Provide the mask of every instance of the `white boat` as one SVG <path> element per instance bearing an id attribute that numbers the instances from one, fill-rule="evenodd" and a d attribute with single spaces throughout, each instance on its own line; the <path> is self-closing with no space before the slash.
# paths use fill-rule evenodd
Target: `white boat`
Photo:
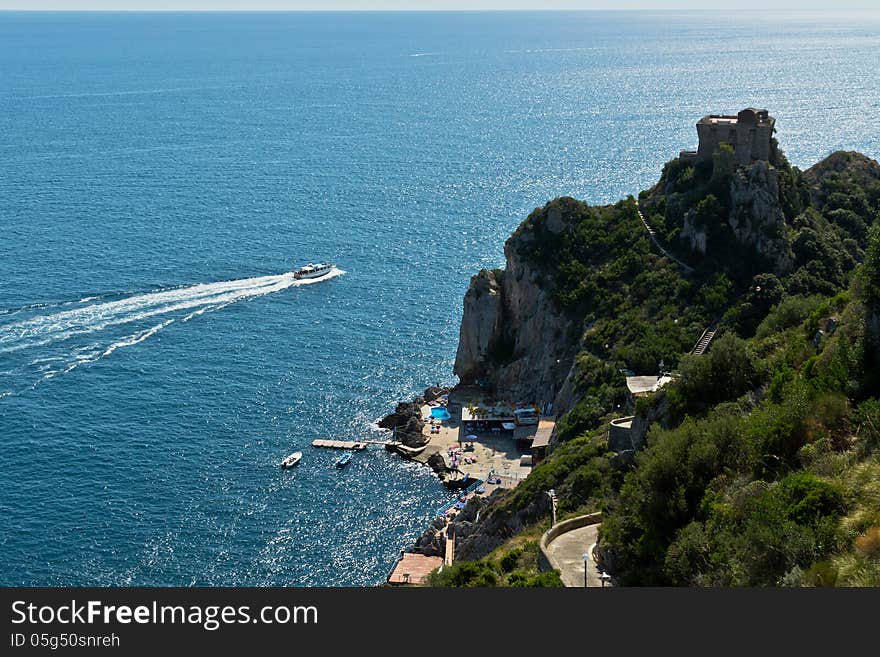
<path id="1" fill-rule="evenodd" d="M 297 465 L 300 461 L 303 455 L 302 452 L 296 452 L 286 457 L 281 463 L 281 468 L 291 468 Z"/>
<path id="2" fill-rule="evenodd" d="M 318 278 L 327 274 L 333 270 L 334 266 L 332 263 L 324 263 L 314 264 L 310 263 L 294 271 L 294 278 L 298 280 L 301 279 L 309 279 Z"/>

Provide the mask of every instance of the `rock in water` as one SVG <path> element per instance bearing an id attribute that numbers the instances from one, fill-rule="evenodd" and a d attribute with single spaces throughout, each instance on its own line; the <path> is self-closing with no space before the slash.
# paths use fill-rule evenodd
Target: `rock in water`
<path id="1" fill-rule="evenodd" d="M 402 426 L 398 426 L 396 430 L 396 438 L 407 447 L 415 448 L 423 446 L 429 442 L 429 436 L 424 435 L 423 430 L 425 423 L 420 417 L 410 417 L 406 424 Z"/>
<path id="2" fill-rule="evenodd" d="M 443 395 L 447 394 L 451 392 L 451 388 L 443 386 L 431 386 L 425 390 L 423 396 L 425 401 L 429 403 L 438 399 Z"/>
<path id="3" fill-rule="evenodd" d="M 421 420 L 421 408 L 425 401 L 421 398 L 417 398 L 414 402 L 399 402 L 394 412 L 388 415 L 378 422 L 378 427 L 385 429 L 392 429 L 407 425 L 411 418 L 415 418 Z"/>
<path id="4" fill-rule="evenodd" d="M 445 552 L 445 538 L 441 532 L 442 526 L 438 528 L 435 524 L 427 528 L 426 531 L 417 540 L 415 544 L 410 550 L 411 552 L 425 555 L 426 556 L 444 556 Z"/>
<path id="5" fill-rule="evenodd" d="M 435 453 L 430 456 L 427 461 L 427 465 L 437 474 L 444 473 L 449 470 L 445 460 L 441 453 Z"/>

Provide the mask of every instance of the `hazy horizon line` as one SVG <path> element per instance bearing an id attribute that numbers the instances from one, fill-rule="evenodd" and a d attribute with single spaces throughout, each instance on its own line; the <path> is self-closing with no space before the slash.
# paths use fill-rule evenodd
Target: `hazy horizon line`
<path id="1" fill-rule="evenodd" d="M 861 13 L 880 13 L 880 8 L 844 7 L 829 9 L 809 8 L 805 9 L 793 8 L 728 8 L 657 7 L 653 8 L 635 7 L 611 8 L 468 8 L 445 9 L 429 8 L 400 9 L 366 8 L 362 9 L 342 8 L 335 9 L 223 8 L 218 9 L 204 8 L 155 9 L 147 8 L 116 8 L 112 9 L 83 7 L 67 9 L 51 8 L 8 8 L 0 7 L 0 13 L 610 13 L 653 12 L 726 13 L 798 13 L 831 14 L 844 12 Z"/>

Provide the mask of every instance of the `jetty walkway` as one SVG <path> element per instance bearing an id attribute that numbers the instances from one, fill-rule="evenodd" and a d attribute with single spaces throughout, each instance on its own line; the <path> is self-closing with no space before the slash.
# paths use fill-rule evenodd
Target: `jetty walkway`
<path id="1" fill-rule="evenodd" d="M 368 445 L 372 444 L 381 445 L 387 445 L 390 441 L 369 440 L 353 441 L 330 440 L 322 439 L 317 439 L 312 442 L 312 447 L 318 447 L 359 451 L 366 449 Z"/>

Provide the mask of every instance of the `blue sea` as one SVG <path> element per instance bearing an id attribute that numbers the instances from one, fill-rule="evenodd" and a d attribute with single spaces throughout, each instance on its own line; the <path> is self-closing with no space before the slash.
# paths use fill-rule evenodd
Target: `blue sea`
<path id="1" fill-rule="evenodd" d="M 836 148 L 880 156 L 880 14 L 633 13 L 183 13 L 1 13 L 0 25 L 0 585 L 373 585 L 383 582 L 398 553 L 417 537 L 449 494 L 429 471 L 376 448 L 357 454 L 347 469 L 332 468 L 334 452 L 310 448 L 313 438 L 376 438 L 375 420 L 431 383 L 451 384 L 463 294 L 476 270 L 503 265 L 503 240 L 532 209 L 561 194 L 606 204 L 654 184 L 664 162 L 696 144 L 695 122 L 703 115 L 761 106 L 776 116 L 779 141 L 793 163 L 804 169 Z M 338 263 L 338 276 L 308 285 L 295 284 L 289 272 L 301 264 L 326 260 Z M 278 461 L 297 449 L 306 454 L 299 468 L 282 472 Z"/>

